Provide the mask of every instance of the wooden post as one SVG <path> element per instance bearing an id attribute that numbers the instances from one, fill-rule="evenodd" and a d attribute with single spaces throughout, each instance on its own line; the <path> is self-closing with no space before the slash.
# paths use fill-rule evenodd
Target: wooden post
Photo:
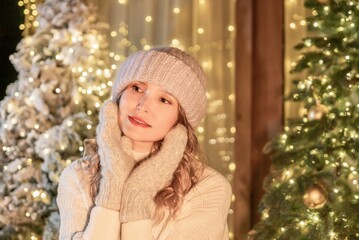
<path id="1" fill-rule="evenodd" d="M 259 202 L 263 194 L 262 181 L 269 171 L 270 163 L 269 157 L 262 152 L 264 145 L 280 131 L 282 125 L 283 107 L 283 85 L 284 81 L 283 68 L 283 51 L 284 47 L 283 32 L 283 0 L 237 0 L 236 17 L 237 32 L 236 47 L 236 140 L 235 152 L 236 170 L 233 185 L 233 190 L 236 197 L 234 208 L 234 231 L 235 239 L 244 239 L 245 234 L 260 220 L 257 211 Z"/>

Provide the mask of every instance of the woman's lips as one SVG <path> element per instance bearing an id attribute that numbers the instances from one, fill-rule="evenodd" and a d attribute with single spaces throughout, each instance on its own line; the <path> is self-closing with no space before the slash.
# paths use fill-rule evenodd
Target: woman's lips
<path id="1" fill-rule="evenodd" d="M 128 116 L 129 120 L 133 125 L 142 127 L 147 128 L 151 127 L 151 125 L 150 125 L 140 118 L 133 116 L 129 116 L 129 118 Z"/>

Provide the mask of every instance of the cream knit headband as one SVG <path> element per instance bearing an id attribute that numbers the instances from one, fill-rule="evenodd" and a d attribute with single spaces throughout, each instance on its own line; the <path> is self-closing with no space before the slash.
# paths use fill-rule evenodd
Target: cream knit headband
<path id="1" fill-rule="evenodd" d="M 147 82 L 158 86 L 173 95 L 178 101 L 185 113 L 188 121 L 192 127 L 196 127 L 204 116 L 206 109 L 205 78 L 202 70 L 196 60 L 187 54 L 178 49 L 170 48 L 156 48 L 150 50 L 137 52 L 131 55 L 123 62 L 119 71 L 112 89 L 112 99 L 118 99 L 120 93 L 131 83 L 136 81 Z M 182 52 L 181 59 L 164 51 L 167 49 L 174 50 L 174 52 Z M 183 61 L 183 56 L 187 62 L 189 61 L 197 67 L 196 71 Z"/>

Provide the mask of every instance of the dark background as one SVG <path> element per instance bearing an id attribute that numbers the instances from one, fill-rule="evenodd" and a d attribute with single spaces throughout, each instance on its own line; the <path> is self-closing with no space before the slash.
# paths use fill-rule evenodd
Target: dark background
<path id="1" fill-rule="evenodd" d="M 22 14 L 23 8 L 18 6 L 18 0 L 1 0 L 0 14 L 1 18 L 0 23 L 0 101 L 4 98 L 7 85 L 17 80 L 17 73 L 10 61 L 9 56 L 16 51 L 16 46 L 22 38 L 21 31 L 18 26 L 23 23 L 24 19 Z"/>

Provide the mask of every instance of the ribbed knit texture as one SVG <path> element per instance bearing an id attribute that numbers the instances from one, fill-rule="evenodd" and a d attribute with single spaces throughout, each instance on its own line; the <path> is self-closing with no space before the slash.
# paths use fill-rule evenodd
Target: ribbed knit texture
<path id="1" fill-rule="evenodd" d="M 152 227 L 152 236 L 154 240 L 228 240 L 227 216 L 231 199 L 231 188 L 227 180 L 217 172 L 207 167 L 206 167 L 197 185 L 185 196 L 183 204 L 176 218 L 170 220 L 166 218 L 159 225 Z M 68 166 L 63 172 L 60 178 L 57 201 L 60 211 L 61 220 L 60 239 L 65 240 L 70 240 L 74 233 L 78 232 L 75 239 L 80 239 L 87 223 L 87 219 L 91 209 L 86 206 L 84 199 L 89 198 L 88 193 L 82 189 L 89 189 L 89 185 L 82 185 L 79 183 L 89 183 L 82 179 L 88 177 L 78 172 L 75 167 L 77 161 Z M 122 240 L 130 240 L 132 236 L 123 236 Z M 113 223 L 109 222 L 108 229 L 111 229 Z M 118 238 L 110 239 L 105 240 L 116 240 L 120 239 L 120 232 Z M 152 176 L 156 179 L 156 174 Z M 107 222 L 107 219 L 102 220 Z"/>
<path id="2" fill-rule="evenodd" d="M 85 176 L 77 173 L 76 168 L 77 162 L 73 162 L 68 166 L 64 169 L 61 175 L 58 190 L 57 204 L 59 207 L 61 220 L 60 229 L 60 239 L 72 239 L 73 235 L 78 231 L 83 231 L 86 225 L 88 217 L 89 211 L 89 207 L 86 202 L 85 199 L 91 198 L 86 190 L 89 188 L 89 183 L 80 186 L 80 182 L 84 182 Z"/>
<path id="3" fill-rule="evenodd" d="M 146 51 L 140 51 L 131 55 L 123 62 L 119 71 L 112 89 L 112 99 L 117 100 L 120 93 L 131 83 L 137 81 L 146 82 L 154 84 L 173 95 L 177 99 L 184 111 L 188 120 L 192 127 L 196 127 L 204 116 L 206 109 L 206 105 L 207 101 L 205 91 L 205 79 L 204 74 L 199 65 L 193 58 L 178 49 L 182 54 L 183 58 L 197 65 L 196 72 L 186 63 L 178 58 L 159 49 L 153 49 Z"/>
<path id="4" fill-rule="evenodd" d="M 162 144 L 160 151 L 155 155 L 143 162 L 136 168 L 132 172 L 124 184 L 121 205 L 121 222 L 125 222 L 152 218 L 151 209 L 151 204 L 157 192 L 164 188 L 171 181 L 173 174 L 182 158 L 187 141 L 187 130 L 183 125 L 179 124 L 167 133 Z"/>
<path id="5" fill-rule="evenodd" d="M 101 173 L 99 192 L 96 199 L 96 205 L 111 209 L 118 210 L 120 209 L 120 205 L 123 186 L 125 181 L 132 169 L 135 163 L 131 151 L 132 149 L 130 141 L 126 136 L 121 136 L 121 132 L 118 125 L 118 105 L 112 101 L 106 101 L 101 108 L 99 120 L 99 124 L 97 128 L 97 137 L 98 151 L 100 159 Z"/>

